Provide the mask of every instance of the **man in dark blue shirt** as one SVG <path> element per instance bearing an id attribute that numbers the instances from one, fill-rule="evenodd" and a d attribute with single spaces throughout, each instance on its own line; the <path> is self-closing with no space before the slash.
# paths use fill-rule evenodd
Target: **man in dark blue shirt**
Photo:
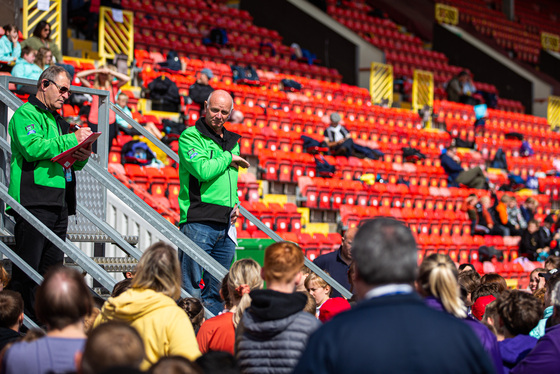
<path id="1" fill-rule="evenodd" d="M 447 148 L 446 152 L 440 156 L 441 164 L 448 176 L 450 180 L 458 184 L 463 184 L 471 188 L 480 189 L 486 189 L 488 185 L 486 177 L 483 171 L 479 166 L 466 170 L 464 170 L 460 164 L 460 160 L 457 155 L 457 151 L 456 147 L 452 146 Z"/>
<path id="2" fill-rule="evenodd" d="M 351 286 L 348 279 L 348 273 L 349 267 L 352 261 L 351 252 L 352 243 L 358 228 L 349 228 L 342 239 L 342 243 L 339 250 L 317 257 L 314 262 L 318 267 L 330 274 L 330 276 L 347 289 L 350 290 Z M 332 288 L 332 292 L 331 297 L 340 297 L 342 296 L 336 289 Z"/>

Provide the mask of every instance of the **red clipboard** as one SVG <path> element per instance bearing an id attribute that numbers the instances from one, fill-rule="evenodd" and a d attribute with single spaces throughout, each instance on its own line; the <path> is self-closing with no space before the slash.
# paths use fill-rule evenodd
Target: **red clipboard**
<path id="1" fill-rule="evenodd" d="M 76 158 L 73 157 L 73 153 L 77 150 L 81 148 L 87 148 L 91 144 L 96 141 L 101 134 L 101 132 L 94 132 L 92 134 L 79 144 L 60 154 L 51 159 L 51 161 L 56 162 L 63 166 L 65 168 L 69 168 L 76 162 Z"/>

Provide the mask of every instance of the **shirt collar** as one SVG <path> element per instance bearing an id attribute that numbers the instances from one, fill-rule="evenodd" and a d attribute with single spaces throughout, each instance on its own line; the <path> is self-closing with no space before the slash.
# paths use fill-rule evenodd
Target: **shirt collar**
<path id="1" fill-rule="evenodd" d="M 370 299 L 379 297 L 383 296 L 401 294 L 409 294 L 414 292 L 413 287 L 408 284 L 388 284 L 376 287 L 375 287 L 366 293 L 365 299 Z"/>

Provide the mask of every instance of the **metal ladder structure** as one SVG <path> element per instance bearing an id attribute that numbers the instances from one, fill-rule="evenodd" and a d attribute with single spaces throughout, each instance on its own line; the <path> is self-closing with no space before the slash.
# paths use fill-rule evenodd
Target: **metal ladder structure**
<path id="1" fill-rule="evenodd" d="M 74 265 L 78 266 L 108 291 L 112 290 L 117 281 L 106 269 L 87 255 L 75 244 L 75 240 L 93 240 L 96 234 L 92 233 L 91 229 L 101 232 L 131 258 L 139 260 L 143 251 L 130 244 L 135 240 L 122 235 L 106 221 L 107 195 L 108 191 L 141 216 L 170 243 L 189 256 L 217 279 L 222 279 L 228 271 L 192 241 L 179 231 L 177 227 L 160 215 L 107 171 L 109 148 L 108 144 L 109 110 L 113 111 L 176 162 L 180 162 L 178 155 L 134 120 L 109 101 L 109 91 L 74 86 L 70 87 L 73 93 L 95 95 L 99 96 L 99 131 L 103 133 L 98 139 L 98 154 L 90 160 L 81 172 L 77 173 L 78 196 L 85 190 L 99 201 L 97 209 L 93 209 L 89 203 L 78 197 L 76 227 L 67 240 L 63 241 L 44 225 L 25 208 L 8 195 L 10 148 L 7 132 L 9 120 L 14 112 L 24 103 L 8 89 L 10 83 L 35 86 L 36 81 L 8 76 L 0 76 L 0 200 L 11 207 L 61 250 Z M 23 270 L 39 285 L 42 281 L 42 277 L 26 263 L 4 242 L 0 240 L 0 253 Z M 352 294 L 305 257 L 305 264 L 345 297 L 350 298 Z M 275 241 L 284 241 L 281 237 L 241 206 L 240 213 Z M 6 236 L 13 235 L 14 220 L 5 213 L 5 208 L 3 204 L 0 208 L 0 231 Z M 24 323 L 29 327 L 36 326 L 27 316 Z M 182 290 L 181 297 L 191 297 L 186 291 Z M 207 317 L 213 316 L 207 309 Z"/>

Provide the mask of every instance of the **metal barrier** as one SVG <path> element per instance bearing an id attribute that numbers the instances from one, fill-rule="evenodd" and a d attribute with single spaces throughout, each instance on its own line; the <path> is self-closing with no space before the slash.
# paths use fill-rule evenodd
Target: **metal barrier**
<path id="1" fill-rule="evenodd" d="M 133 26 L 134 17 L 133 12 L 129 11 L 115 10 L 104 6 L 100 7 L 99 18 L 99 55 L 104 61 L 109 58 L 113 58 L 119 54 L 127 56 L 128 64 L 131 63 L 134 57 L 134 24 Z M 119 16 L 115 16 L 118 11 Z M 122 20 L 119 18 L 122 14 Z"/>
<path id="2" fill-rule="evenodd" d="M 433 73 L 431 72 L 420 70 L 414 70 L 412 92 L 412 108 L 414 112 L 418 113 L 419 110 L 427 106 L 432 110 L 433 109 L 434 91 L 434 86 Z M 431 127 L 431 118 L 428 122 L 427 127 Z"/>
<path id="3" fill-rule="evenodd" d="M 387 64 L 372 62 L 371 64 L 370 79 L 370 92 L 372 104 L 378 105 L 387 103 L 388 107 L 391 107 L 393 102 L 393 67 Z"/>
<path id="4" fill-rule="evenodd" d="M 547 115 L 547 119 L 552 129 L 556 129 L 554 128 L 560 127 L 560 97 L 556 96 L 550 96 L 548 100 Z"/>
<path id="5" fill-rule="evenodd" d="M 87 172 L 106 188 L 102 190 L 105 197 L 108 189 L 126 204 L 136 211 L 173 244 L 189 256 L 217 279 L 222 279 L 228 271 L 183 234 L 172 224 L 156 212 L 107 171 L 108 159 L 108 128 L 109 110 L 112 110 L 143 135 L 166 153 L 174 161 L 179 162 L 178 155 L 147 131 L 139 124 L 109 101 L 109 92 L 100 90 L 71 86 L 73 92 L 99 96 L 99 130 L 103 133 L 98 140 L 99 161 L 90 160 L 81 172 Z M 115 280 L 77 247 L 61 240 L 23 207 L 8 195 L 6 185 L 8 178 L 3 178 L 0 188 L 0 199 L 9 205 L 26 220 L 32 223 L 50 240 L 78 265 L 109 290 L 113 287 Z M 9 160 L 10 148 L 7 140 L 8 109 L 16 110 L 23 103 L 8 90 L 9 83 L 28 85 L 36 85 L 35 81 L 3 75 L 0 79 L 0 149 L 5 160 Z M 83 215 L 96 226 L 110 237 L 129 255 L 137 259 L 141 257 L 141 251 L 129 245 L 120 234 L 105 222 L 105 216 L 97 217 L 79 202 L 77 208 L 79 213 Z M 350 298 L 352 294 L 305 257 L 305 264 L 345 297 Z M 244 208 L 240 207 L 241 212 L 244 216 L 277 242 L 284 240 L 271 230 Z M 7 174 L 7 161 L 0 165 L 3 170 L 2 176 Z M 8 228 L 5 224 L 6 216 L 2 210 L 3 229 Z M 182 290 L 182 297 L 190 296 L 186 291 Z M 208 317 L 214 316 L 207 310 Z M 80 178 L 78 175 L 78 186 Z"/>
<path id="6" fill-rule="evenodd" d="M 61 21 L 62 13 L 62 0 L 23 0 L 23 8 L 22 12 L 23 18 L 22 33 L 24 38 L 26 39 L 30 37 L 36 25 L 43 20 L 49 23 L 51 31 L 50 36 L 51 41 L 61 47 L 62 29 L 62 25 Z M 57 62 L 62 63 L 62 61 L 58 61 Z"/>
<path id="7" fill-rule="evenodd" d="M 458 25 L 459 21 L 459 12 L 458 8 L 440 3 L 436 3 L 435 8 L 435 18 L 438 23 L 442 24 L 442 23 L 454 25 Z"/>

